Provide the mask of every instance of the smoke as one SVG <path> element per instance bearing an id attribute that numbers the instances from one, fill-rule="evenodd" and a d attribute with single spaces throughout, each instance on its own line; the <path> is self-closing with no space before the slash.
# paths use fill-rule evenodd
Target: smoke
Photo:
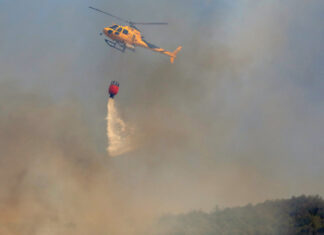
<path id="1" fill-rule="evenodd" d="M 1 111 L 0 122 L 0 149 L 1 156 L 0 163 L 0 183 L 2 187 L 0 191 L 0 234 L 25 234 L 46 235 L 59 234 L 66 235 L 76 234 L 80 235 L 95 234 L 135 234 L 135 231 L 142 231 L 148 224 L 152 216 L 152 212 L 144 207 L 139 207 L 132 199 L 128 183 L 124 185 L 112 159 L 97 151 L 95 143 L 87 127 L 87 122 L 82 116 L 81 104 L 75 100 L 66 100 L 61 103 L 54 102 L 45 95 L 38 94 L 22 91 L 17 84 L 1 83 L 0 102 Z M 142 208 L 141 217 L 137 218 L 138 213 Z M 6 100 L 10 100 L 9 106 Z"/>
<path id="2" fill-rule="evenodd" d="M 97 33 L 112 22 L 105 17 L 88 12 L 88 2 L 80 3 L 61 1 L 56 2 L 36 0 L 27 5 L 21 1 L 6 1 L 0 9 L 0 29 L 2 33 L 0 61 L 0 185 L 0 233 L 10 234 L 142 234 L 154 219 L 165 213 L 181 213 L 195 209 L 209 210 L 215 206 L 235 206 L 304 193 L 323 195 L 323 119 L 323 27 L 318 27 L 318 22 L 323 22 L 323 3 L 319 1 L 266 1 L 245 1 L 234 4 L 223 1 L 158 1 L 97 1 L 96 7 L 136 20 L 163 21 L 166 17 L 170 25 L 166 28 L 140 28 L 147 40 L 168 50 L 174 49 L 179 45 L 184 46 L 172 66 L 167 57 L 142 49 L 132 53 L 122 54 L 107 47 Z M 119 145 L 132 150 L 114 158 L 107 157 L 107 104 L 109 113 L 111 103 L 106 104 L 106 89 L 110 80 L 118 80 L 122 85 L 114 120 L 121 131 L 120 118 L 126 125 L 125 134 L 117 134 L 117 140 L 128 139 Z M 113 146 L 108 136 L 108 147 Z M 129 124 L 137 130 L 127 129 Z"/>
<path id="3" fill-rule="evenodd" d="M 134 133 L 134 129 L 125 123 L 121 118 L 117 110 L 114 99 L 108 99 L 107 104 L 107 131 L 108 145 L 107 150 L 110 156 L 117 156 L 128 152 L 134 149 L 134 144 L 131 138 Z"/>

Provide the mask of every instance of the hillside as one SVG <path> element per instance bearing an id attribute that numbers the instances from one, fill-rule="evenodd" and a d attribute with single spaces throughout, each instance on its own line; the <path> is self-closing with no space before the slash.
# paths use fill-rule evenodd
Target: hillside
<path id="1" fill-rule="evenodd" d="M 203 235 L 226 234 L 316 234 L 324 234 L 324 200 L 318 196 L 300 196 L 289 199 L 268 201 L 255 205 L 249 205 L 242 207 L 229 208 L 221 210 L 217 209 L 210 213 L 206 213 L 202 211 L 194 211 L 186 214 L 176 215 L 169 215 L 162 217 L 158 224 L 157 234 L 178 235 Z"/>

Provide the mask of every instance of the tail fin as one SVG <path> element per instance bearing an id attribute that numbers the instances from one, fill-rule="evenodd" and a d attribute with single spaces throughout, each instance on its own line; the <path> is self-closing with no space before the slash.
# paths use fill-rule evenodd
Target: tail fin
<path id="1" fill-rule="evenodd" d="M 178 48 L 171 53 L 170 54 L 170 62 L 173 63 L 174 63 L 174 59 L 175 59 L 177 54 L 182 48 L 182 46 L 179 46 Z"/>

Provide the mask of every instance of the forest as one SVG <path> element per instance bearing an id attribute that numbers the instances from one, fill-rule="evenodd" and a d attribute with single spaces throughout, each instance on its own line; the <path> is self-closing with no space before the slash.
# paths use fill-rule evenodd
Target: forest
<path id="1" fill-rule="evenodd" d="M 293 197 L 289 199 L 271 200 L 254 205 L 249 204 L 243 207 L 239 207 L 220 209 L 217 206 L 212 212 L 208 213 L 201 211 L 193 211 L 185 214 L 175 215 L 166 215 L 161 218 L 157 224 L 158 228 L 156 234 L 179 235 L 203 235 L 226 234 L 279 234 L 324 234 L 324 200 L 319 196 L 303 196 Z"/>

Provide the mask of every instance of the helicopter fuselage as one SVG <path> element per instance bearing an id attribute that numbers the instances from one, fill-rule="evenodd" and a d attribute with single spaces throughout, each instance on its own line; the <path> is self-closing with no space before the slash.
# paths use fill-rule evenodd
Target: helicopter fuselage
<path id="1" fill-rule="evenodd" d="M 177 54 L 181 49 L 183 47 L 179 47 L 173 52 L 167 51 L 146 41 L 141 34 L 141 32 L 137 29 L 133 27 L 129 26 L 123 26 L 115 24 L 115 25 L 109 27 L 103 28 L 103 32 L 107 37 L 120 44 L 122 44 L 123 48 L 123 51 L 127 48 L 134 50 L 137 46 L 149 49 L 169 56 L 172 64 Z M 107 43 L 111 46 L 108 42 Z"/>
<path id="2" fill-rule="evenodd" d="M 103 29 L 103 32 L 106 36 L 115 41 L 127 44 L 135 47 L 136 46 L 140 46 L 145 47 L 145 46 L 142 41 L 141 37 L 141 33 L 137 30 L 129 26 L 124 26 L 114 25 L 110 27 L 108 27 Z"/>

